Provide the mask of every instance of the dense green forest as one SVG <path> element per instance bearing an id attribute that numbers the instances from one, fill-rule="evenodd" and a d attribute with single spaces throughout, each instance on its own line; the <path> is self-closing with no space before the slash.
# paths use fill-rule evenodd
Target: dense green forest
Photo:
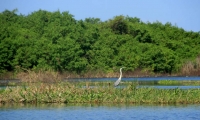
<path id="1" fill-rule="evenodd" d="M 193 69 L 200 69 L 200 62 L 198 63 L 196 59 L 200 60 L 200 32 L 187 31 L 174 25 L 169 22 L 164 24 L 158 21 L 153 23 L 147 22 L 142 22 L 139 18 L 120 15 L 106 21 L 102 21 L 98 18 L 87 18 L 84 20 L 76 20 L 73 15 L 68 12 L 61 12 L 59 11 L 51 12 L 43 10 L 39 10 L 27 15 L 17 14 L 17 9 L 11 11 L 7 10 L 0 13 L 0 72 L 16 71 L 20 69 L 37 70 L 53 70 L 61 72 L 67 71 L 82 74 L 93 71 L 113 72 L 120 70 L 117 68 L 124 66 L 126 67 L 125 71 L 133 72 L 136 70 L 146 71 L 145 70 L 155 73 L 167 73 L 169 74 L 179 72 L 183 69 L 184 65 L 191 63 Z"/>

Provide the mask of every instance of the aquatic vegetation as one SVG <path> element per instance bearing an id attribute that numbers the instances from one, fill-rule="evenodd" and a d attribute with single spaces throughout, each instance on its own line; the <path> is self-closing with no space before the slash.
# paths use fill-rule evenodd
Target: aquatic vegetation
<path id="1" fill-rule="evenodd" d="M 0 92 L 0 102 L 3 103 L 15 102 L 16 103 L 141 103 L 145 103 L 152 104 L 150 103 L 160 104 L 189 104 L 200 103 L 200 89 L 188 89 L 186 90 L 177 88 L 175 89 L 160 89 L 149 87 L 144 87 L 138 88 L 136 82 L 129 83 L 126 87 L 115 87 L 109 82 L 76 82 L 72 83 L 66 82 L 59 82 L 55 83 L 30 83 L 26 85 L 14 87 L 8 87 Z"/>
<path id="2" fill-rule="evenodd" d="M 0 94 L 4 92 L 5 90 L 4 89 L 0 89 Z"/>
<path id="3" fill-rule="evenodd" d="M 180 81 L 174 80 L 162 80 L 158 81 L 158 84 L 165 85 L 176 85 L 182 83 Z"/>
<path id="4" fill-rule="evenodd" d="M 196 81 L 186 80 L 183 81 L 179 80 L 181 81 L 177 80 L 161 80 L 157 82 L 157 84 L 162 85 L 200 85 L 200 81 Z"/>

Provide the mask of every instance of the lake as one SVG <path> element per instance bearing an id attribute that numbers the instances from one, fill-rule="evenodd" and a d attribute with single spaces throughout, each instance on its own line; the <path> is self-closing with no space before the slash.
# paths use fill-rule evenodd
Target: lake
<path id="1" fill-rule="evenodd" d="M 95 120 L 134 120 L 147 120 L 145 119 L 152 120 L 162 119 L 165 120 L 175 120 L 179 119 L 192 120 L 200 120 L 200 104 L 195 104 L 181 105 L 183 104 L 175 105 L 164 105 L 160 104 L 154 105 L 140 104 L 134 105 L 136 104 L 61 104 L 57 103 L 47 104 L 19 104 L 15 103 L 15 104 L 9 103 L 11 104 L 0 104 L 0 120 L 19 120 L 23 119 L 32 120 L 46 120 L 44 119 L 53 120 Z M 145 78 L 122 78 L 122 81 L 148 81 L 169 80 L 200 80 L 200 77 L 147 77 Z M 155 87 L 167 89 L 172 89 L 175 87 L 179 87 L 183 89 L 198 88 L 200 86 L 166 86 L 148 85 L 138 86 L 139 87 Z M 118 78 L 96 78 L 92 79 L 77 79 L 77 81 L 81 80 L 90 81 L 109 81 L 114 82 Z"/>
<path id="2" fill-rule="evenodd" d="M 136 77 L 126 78 L 122 78 L 122 83 L 129 81 L 127 82 L 136 81 L 140 83 L 141 84 L 137 87 L 150 87 L 164 89 L 173 89 L 179 87 L 177 88 L 183 89 L 200 88 L 200 85 L 191 86 L 191 85 L 184 86 L 182 85 L 159 85 L 156 83 L 160 80 L 169 80 L 186 81 L 200 81 L 200 77 L 198 76 L 192 76 L 188 77 L 180 76 L 166 76 L 162 77 Z M 109 81 L 114 83 L 114 82 L 119 78 L 77 78 L 73 79 L 63 79 L 63 81 L 75 82 L 80 81 L 100 82 Z M 18 79 L 15 79 L 11 80 L 0 80 L 0 89 L 5 89 L 10 83 L 13 84 L 13 83 L 20 84 L 20 80 Z M 121 84 L 121 87 L 123 87 L 123 84 Z"/>
<path id="3" fill-rule="evenodd" d="M 189 77 L 185 76 L 187 77 L 181 76 L 165 76 L 161 77 L 134 77 L 126 78 L 122 78 L 122 84 L 119 86 L 117 87 L 123 88 L 121 87 L 125 87 L 127 86 L 123 86 L 123 82 L 132 82 L 136 81 L 139 82 L 138 88 L 139 87 L 150 87 L 162 89 L 173 89 L 177 88 L 184 89 L 194 89 L 199 88 L 200 90 L 200 85 L 190 86 L 192 85 L 186 85 L 188 86 L 182 85 L 161 85 L 157 84 L 158 81 L 163 80 L 168 80 L 185 81 L 200 81 L 200 77 L 198 76 L 191 76 Z M 63 81 L 85 81 L 96 82 L 100 82 L 109 81 L 114 83 L 118 78 L 77 78 L 75 79 L 66 79 Z"/>
<path id="4" fill-rule="evenodd" d="M 166 120 L 175 120 L 179 119 L 192 120 L 196 120 L 200 119 L 200 105 L 143 105 L 123 104 L 119 104 L 115 105 L 109 104 L 100 104 L 102 105 L 94 104 L 16 104 L 2 105 L 1 103 L 0 108 L 0 116 L 1 120 L 20 120 L 24 119 L 29 120 L 47 120 L 45 119 L 52 120 L 134 120 L 147 120 L 145 119 L 151 120 L 155 120 L 159 119 Z"/>
<path id="5" fill-rule="evenodd" d="M 133 81 L 141 82 L 145 82 L 145 83 L 149 82 L 153 83 L 151 82 L 155 82 L 155 83 L 161 80 L 169 80 L 184 81 L 200 81 L 200 76 L 195 76 L 185 77 L 179 76 L 175 77 L 171 76 L 165 76 L 163 77 L 138 77 L 122 78 L 121 81 L 124 82 L 135 82 Z M 63 81 L 68 81 L 72 82 L 83 81 L 98 82 L 102 82 L 107 81 L 115 82 L 118 78 L 73 78 L 71 79 L 63 79 Z"/>

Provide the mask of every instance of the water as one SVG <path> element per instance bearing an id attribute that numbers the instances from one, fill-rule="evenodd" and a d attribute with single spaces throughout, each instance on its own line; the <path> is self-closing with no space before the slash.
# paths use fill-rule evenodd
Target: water
<path id="1" fill-rule="evenodd" d="M 200 77 L 198 76 L 182 77 L 178 76 L 180 77 L 163 76 L 165 77 L 138 77 L 126 78 L 122 78 L 122 84 L 123 82 L 132 81 L 136 81 L 140 83 L 139 87 L 151 87 L 163 89 L 175 89 L 173 88 L 188 89 L 199 88 L 200 90 L 200 85 L 191 86 L 175 85 L 157 85 L 157 82 L 160 80 L 170 80 L 187 81 L 185 80 L 194 81 L 200 81 Z M 109 81 L 114 83 L 118 78 L 80 78 L 76 79 L 64 79 L 63 81 L 75 82 L 80 81 L 85 81 L 98 82 Z M 15 79 L 11 80 L 0 80 L 0 89 L 4 89 L 8 86 L 10 85 L 14 87 L 15 85 L 20 85 L 20 83 L 21 83 L 19 79 Z M 124 84 L 120 85 L 123 86 L 123 85 Z M 89 86 L 92 87 L 94 86 Z M 13 85 L 14 83 L 14 86 Z"/>
<path id="2" fill-rule="evenodd" d="M 0 104 L 0 120 L 19 120 L 23 119 L 28 120 L 47 120 L 45 119 L 52 120 L 105 120 L 144 120 L 158 120 L 156 119 L 171 120 L 183 119 L 186 120 L 200 120 L 200 104 L 190 105 L 147 105 L 143 104 L 139 105 L 127 104 L 102 104 L 100 105 L 96 104 L 90 105 L 92 104 L 18 104 L 14 104 L 8 103 L 10 104 Z M 148 77 L 144 78 L 122 78 L 122 81 L 130 81 L 134 80 L 141 81 L 147 81 L 170 80 L 200 80 L 200 77 Z M 199 88 L 200 86 L 172 86 L 142 85 L 138 87 L 154 87 L 168 89 L 172 89 L 178 87 L 182 89 Z M 112 79 L 105 78 L 97 79 L 89 79 L 90 81 L 114 81 L 118 78 L 110 78 Z M 87 81 L 88 79 L 84 79 Z"/>
<path id="3" fill-rule="evenodd" d="M 123 85 L 123 82 L 128 82 L 135 81 L 139 82 L 139 86 L 137 87 L 149 87 L 163 89 L 173 89 L 177 88 L 184 89 L 198 89 L 196 88 L 200 89 L 200 85 L 194 85 L 196 86 L 189 85 L 185 86 L 181 85 L 159 85 L 156 83 L 160 80 L 168 80 L 185 81 L 200 81 L 200 77 L 198 76 L 183 77 L 178 76 L 178 77 L 165 76 L 163 77 L 136 77 L 126 78 L 122 78 L 122 82 L 120 86 L 120 88 L 125 87 L 127 87 Z M 114 83 L 118 78 L 82 78 L 78 79 L 68 79 L 65 81 L 83 81 L 98 82 L 109 81 Z M 89 87 L 93 87 L 95 86 L 91 86 Z"/>
<path id="4" fill-rule="evenodd" d="M 165 76 L 163 77 L 136 77 L 126 78 L 122 78 L 122 81 L 152 81 L 167 80 L 200 80 L 200 77 L 198 76 L 191 76 L 189 77 L 185 76 L 187 77 L 181 76 L 176 76 L 178 77 L 174 76 L 170 77 L 172 76 Z M 66 80 L 75 81 L 115 81 L 119 78 L 79 78 L 75 79 L 68 79 Z"/>
<path id="5" fill-rule="evenodd" d="M 76 105 L 77 104 L 72 105 L 64 104 L 39 104 L 35 105 L 29 104 L 23 105 L 25 104 L 16 105 L 18 104 L 14 104 L 10 105 L 0 105 L 0 116 L 1 120 L 19 120 L 23 119 L 30 120 L 47 120 L 45 119 L 52 120 L 134 120 L 147 120 L 145 119 L 152 120 L 162 119 L 165 120 L 175 120 L 179 119 L 192 120 L 196 120 L 200 119 L 200 105 L 126 105 L 122 104 L 112 105 L 100 105 L 94 104 L 96 105 L 86 104 L 87 105 L 82 104 Z"/>

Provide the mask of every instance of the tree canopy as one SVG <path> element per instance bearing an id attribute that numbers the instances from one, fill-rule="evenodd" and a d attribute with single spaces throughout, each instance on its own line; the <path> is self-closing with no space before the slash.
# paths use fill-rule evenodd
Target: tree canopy
<path id="1" fill-rule="evenodd" d="M 192 61 L 200 55 L 200 32 L 186 31 L 183 29 L 168 23 L 163 24 L 157 21 L 152 23 L 148 22 L 146 23 L 142 22 L 139 18 L 127 16 L 116 16 L 106 21 L 102 21 L 98 18 L 87 18 L 84 20 L 76 20 L 73 15 L 68 12 L 62 12 L 58 11 L 52 12 L 41 10 L 35 11 L 28 15 L 21 15 L 16 14 L 16 9 L 12 11 L 6 10 L 1 13 L 0 14 L 0 72 L 7 71 L 14 71 L 18 68 L 22 68 L 34 70 L 45 70 L 52 69 L 58 71 L 67 71 L 79 73 L 83 73 L 94 70 L 107 71 L 112 71 L 117 67 L 126 66 L 128 71 L 133 71 L 137 69 L 143 69 L 158 73 L 171 73 L 180 71 L 181 67 L 189 60 Z"/>

